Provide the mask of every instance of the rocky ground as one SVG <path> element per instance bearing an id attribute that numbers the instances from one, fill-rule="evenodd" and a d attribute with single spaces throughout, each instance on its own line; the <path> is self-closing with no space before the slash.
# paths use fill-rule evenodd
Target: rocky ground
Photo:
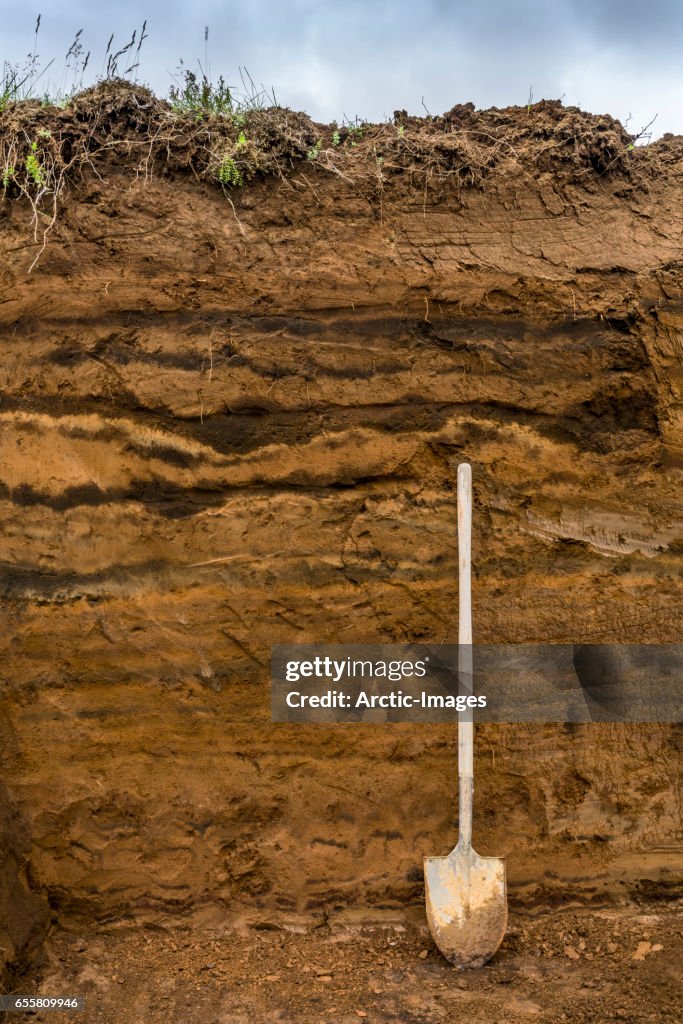
<path id="1" fill-rule="evenodd" d="M 85 1011 L 71 1014 L 6 1015 L 9 1023 L 22 1019 L 69 1024 L 163 1024 L 253 1024 L 273 1021 L 282 1024 L 456 1024 L 510 1024 L 535 1021 L 550 1024 L 674 1024 L 679 1020 L 683 987 L 683 901 L 585 907 L 565 905 L 553 911 L 513 912 L 506 941 L 492 963 L 480 970 L 458 972 L 435 949 L 417 912 L 406 924 L 367 931 L 332 923 L 301 935 L 279 929 L 230 931 L 215 925 L 113 931 L 87 936 L 57 931 L 50 937 L 42 970 L 19 987 L 22 992 L 85 996 Z"/>

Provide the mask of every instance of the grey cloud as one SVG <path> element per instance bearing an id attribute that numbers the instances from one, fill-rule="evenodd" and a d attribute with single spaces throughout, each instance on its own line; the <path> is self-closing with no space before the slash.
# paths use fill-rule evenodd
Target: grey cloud
<path id="1" fill-rule="evenodd" d="M 209 59 L 213 76 L 223 73 L 230 83 L 239 82 L 237 67 L 245 64 L 258 84 L 274 87 L 279 102 L 306 109 L 319 120 L 339 119 L 344 113 L 378 120 L 400 107 L 422 113 L 421 99 L 434 114 L 469 99 L 479 106 L 525 104 L 530 85 L 536 99 L 564 97 L 565 101 L 624 118 L 632 111 L 634 123 L 643 123 L 659 111 L 658 130 L 683 131 L 683 77 L 679 58 L 683 24 L 683 7 L 678 0 L 558 0 L 491 0 L 477 4 L 467 0 L 391 0 L 332 2 L 317 0 L 184 1 L 126 0 L 99 5 L 81 0 L 54 0 L 44 14 L 40 43 L 41 55 L 55 56 L 58 69 L 75 30 L 82 27 L 84 44 L 93 50 L 92 69 L 101 73 L 103 50 L 112 29 L 120 45 L 147 16 L 149 37 L 143 48 L 140 78 L 165 95 L 181 57 L 191 66 L 204 59 L 204 25 L 210 26 Z M 23 59 L 32 44 L 33 15 L 9 3 L 3 15 L 2 57 Z"/>

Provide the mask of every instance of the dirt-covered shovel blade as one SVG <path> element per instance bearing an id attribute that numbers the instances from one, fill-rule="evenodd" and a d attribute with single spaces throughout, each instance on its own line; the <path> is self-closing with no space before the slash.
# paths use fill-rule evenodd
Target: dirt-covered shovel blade
<path id="1" fill-rule="evenodd" d="M 427 917 L 431 933 L 439 950 L 451 963 L 459 967 L 480 967 L 492 957 L 500 946 L 506 930 L 507 918 L 505 863 L 503 858 L 481 857 L 471 848 L 462 851 L 458 845 L 448 857 L 433 857 L 425 859 L 425 876 Z"/>
<path id="2" fill-rule="evenodd" d="M 494 955 L 503 939 L 507 924 L 506 878 L 504 858 L 478 856 L 471 846 L 473 783 L 473 722 L 460 719 L 458 727 L 459 824 L 459 842 L 447 857 L 428 857 L 424 863 L 427 919 L 435 943 L 447 960 L 459 967 L 480 967 Z M 458 670 L 461 681 L 472 679 L 471 578 L 471 536 L 472 490 L 470 465 L 462 464 L 458 468 L 459 628 L 459 647 Z"/>

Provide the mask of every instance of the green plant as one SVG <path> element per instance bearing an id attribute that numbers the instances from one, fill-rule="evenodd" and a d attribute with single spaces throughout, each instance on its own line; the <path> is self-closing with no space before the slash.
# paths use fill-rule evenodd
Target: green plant
<path id="1" fill-rule="evenodd" d="M 42 16 L 38 14 L 34 31 L 34 42 L 32 51 L 28 55 L 24 67 L 4 61 L 2 75 L 0 79 L 0 111 L 4 110 L 9 103 L 32 97 L 34 84 L 44 75 L 54 62 L 53 59 L 39 72 L 38 39 Z"/>
<path id="2" fill-rule="evenodd" d="M 17 96 L 19 86 L 17 69 L 13 68 L 5 62 L 3 66 L 2 78 L 0 80 L 0 112 L 4 111 L 10 102 L 12 102 Z"/>
<path id="3" fill-rule="evenodd" d="M 172 107 L 175 113 L 191 113 L 199 119 L 211 115 L 228 115 L 233 113 L 233 101 L 231 92 L 222 75 L 214 85 L 203 72 L 200 79 L 195 72 L 186 68 L 183 72 L 184 82 L 179 86 L 172 86 L 169 92 Z"/>
<path id="4" fill-rule="evenodd" d="M 403 124 L 399 125 L 397 130 L 398 132 L 399 137 L 402 138 L 405 136 L 405 127 Z"/>
<path id="5" fill-rule="evenodd" d="M 2 182 L 3 191 L 6 191 L 14 177 L 15 173 L 15 169 L 13 165 L 8 164 L 3 168 L 1 180 Z"/>
<path id="6" fill-rule="evenodd" d="M 25 163 L 26 170 L 28 175 L 31 180 L 37 187 L 41 187 L 45 182 L 45 172 L 38 156 L 38 143 L 33 141 L 30 147 L 30 151 L 26 158 Z"/>
<path id="7" fill-rule="evenodd" d="M 316 161 L 320 154 L 322 147 L 322 139 L 318 139 L 314 145 L 308 150 L 307 155 L 307 159 L 310 161 Z"/>
<path id="8" fill-rule="evenodd" d="M 216 170 L 216 178 L 222 186 L 229 188 L 240 187 L 243 183 L 243 178 L 240 170 L 232 157 L 226 155 L 223 157 Z"/>
<path id="9" fill-rule="evenodd" d="M 335 129 L 332 136 L 332 142 L 335 147 L 338 147 L 341 143 L 341 139 L 339 131 Z"/>
<path id="10" fill-rule="evenodd" d="M 5 110 L 10 103 L 31 97 L 33 84 L 45 72 L 41 72 L 36 78 L 37 56 L 30 53 L 28 63 L 22 68 L 17 65 L 12 65 L 5 60 L 0 78 L 0 111 Z M 48 69 L 54 61 L 50 61 L 44 71 Z"/>
<path id="11" fill-rule="evenodd" d="M 356 145 L 358 140 L 363 136 L 363 127 L 357 124 L 347 125 L 347 140 L 352 147 Z"/>
<path id="12" fill-rule="evenodd" d="M 240 132 L 236 144 L 236 148 L 243 148 L 248 145 L 248 141 L 246 136 L 244 132 Z"/>

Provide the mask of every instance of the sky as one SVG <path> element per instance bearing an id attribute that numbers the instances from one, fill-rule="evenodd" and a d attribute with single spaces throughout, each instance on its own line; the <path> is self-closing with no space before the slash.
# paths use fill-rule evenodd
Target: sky
<path id="1" fill-rule="evenodd" d="M 52 0 L 43 6 L 37 49 L 43 64 L 53 57 L 56 61 L 45 77 L 51 87 L 65 87 L 64 57 L 77 30 L 82 29 L 81 42 L 92 52 L 86 85 L 103 72 L 106 42 L 113 31 L 115 45 L 123 45 L 146 17 L 148 38 L 143 42 L 138 79 L 166 96 L 182 61 L 194 69 L 208 61 L 212 78 L 222 74 L 230 85 L 240 86 L 239 68 L 245 67 L 256 84 L 274 90 L 278 103 L 308 112 L 315 120 L 326 122 L 345 119 L 384 120 L 401 108 L 412 114 L 440 114 L 458 103 L 472 101 L 477 107 L 523 105 L 529 100 L 558 99 L 597 114 L 613 114 L 635 135 L 656 116 L 650 131 L 654 139 L 667 132 L 683 133 L 683 3 L 679 0 L 398 0 L 113 0 Z M 33 28 L 41 7 L 0 0 L 0 59 L 22 64 L 33 47 Z"/>

